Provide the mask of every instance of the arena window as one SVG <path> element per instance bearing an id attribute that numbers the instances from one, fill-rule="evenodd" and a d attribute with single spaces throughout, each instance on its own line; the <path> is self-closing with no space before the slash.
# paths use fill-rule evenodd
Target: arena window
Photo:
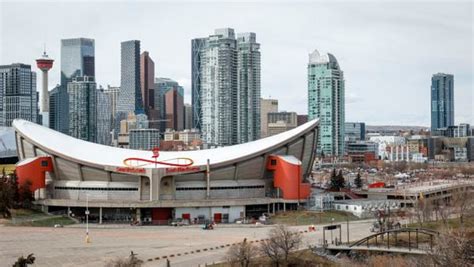
<path id="1" fill-rule="evenodd" d="M 138 188 L 105 188 L 87 187 L 71 187 L 57 186 L 53 188 L 56 190 L 70 190 L 89 191 L 138 191 Z"/>

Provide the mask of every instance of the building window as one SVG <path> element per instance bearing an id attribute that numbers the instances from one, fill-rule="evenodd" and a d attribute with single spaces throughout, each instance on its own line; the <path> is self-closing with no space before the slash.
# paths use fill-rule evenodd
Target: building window
<path id="1" fill-rule="evenodd" d="M 276 166 L 277 165 L 277 161 L 275 159 L 271 159 L 271 166 Z"/>
<path id="2" fill-rule="evenodd" d="M 41 166 L 43 167 L 47 167 L 48 165 L 48 161 L 47 160 L 43 160 L 42 162 L 41 160 Z"/>

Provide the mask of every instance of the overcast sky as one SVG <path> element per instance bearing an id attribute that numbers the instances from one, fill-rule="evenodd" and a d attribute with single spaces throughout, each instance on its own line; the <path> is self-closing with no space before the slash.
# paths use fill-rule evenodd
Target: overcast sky
<path id="1" fill-rule="evenodd" d="M 86 37 L 95 39 L 96 79 L 99 85 L 120 85 L 120 41 L 140 39 L 142 51 L 148 51 L 155 62 L 156 77 L 168 77 L 178 81 L 185 87 L 185 102 L 190 102 L 191 88 L 191 39 L 208 36 L 217 28 L 232 27 L 237 32 L 255 32 L 261 47 L 261 77 L 262 97 L 271 97 L 279 100 L 280 110 L 295 111 L 301 114 L 307 114 L 307 68 L 308 54 L 317 48 L 320 52 L 330 52 L 337 58 L 345 76 L 346 84 L 346 121 L 362 121 L 372 125 L 430 125 L 430 86 L 432 74 L 439 72 L 454 74 L 455 84 L 455 123 L 469 122 L 474 125 L 473 64 L 473 5 L 471 1 L 432 2 L 428 1 L 381 2 L 337 1 L 260 3 L 246 2 L 237 3 L 187 2 L 116 2 L 110 1 L 98 3 L 86 2 L 6 2 L 0 0 L 0 64 L 19 62 L 35 65 L 34 60 L 41 55 L 45 43 L 49 55 L 56 60 L 49 77 L 50 89 L 60 81 L 60 38 Z M 38 74 L 38 89 L 41 80 Z"/>

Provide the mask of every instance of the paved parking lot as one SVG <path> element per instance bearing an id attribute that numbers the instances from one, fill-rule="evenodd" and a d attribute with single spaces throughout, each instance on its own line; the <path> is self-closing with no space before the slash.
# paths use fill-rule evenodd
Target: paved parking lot
<path id="1" fill-rule="evenodd" d="M 19 256 L 34 253 L 37 258 L 35 266 L 104 266 L 108 261 L 117 257 L 127 257 L 132 249 L 137 254 L 139 258 L 145 261 L 145 266 L 165 266 L 165 262 L 162 257 L 167 255 L 173 266 L 190 266 L 221 261 L 227 251 L 227 247 L 220 248 L 229 243 L 239 242 L 246 238 L 250 240 L 264 239 L 272 226 L 255 227 L 251 226 L 227 225 L 219 226 L 214 230 L 203 230 L 198 226 L 175 227 L 163 226 L 144 226 L 140 227 L 124 226 L 92 226 L 90 230 L 91 243 L 85 243 L 85 225 L 75 225 L 71 227 L 60 228 L 14 227 L 0 226 L 0 263 L 10 266 Z M 369 233 L 369 222 L 365 221 L 351 223 L 351 239 L 361 238 Z M 316 232 L 304 234 L 305 246 L 319 242 L 322 238 L 322 232 L 319 226 Z M 307 230 L 307 226 L 294 227 L 295 230 Z M 146 261 L 159 256 L 161 260 Z M 343 240 L 347 239 L 344 231 L 343 231 Z M 197 254 L 195 250 L 202 250 Z M 341 228 L 345 230 L 345 225 Z M 170 254 L 175 256 L 170 258 Z"/>

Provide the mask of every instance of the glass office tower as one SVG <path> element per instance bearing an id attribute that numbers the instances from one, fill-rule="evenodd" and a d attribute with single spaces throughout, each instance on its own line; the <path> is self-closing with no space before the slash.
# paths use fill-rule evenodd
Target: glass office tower
<path id="1" fill-rule="evenodd" d="M 340 157 L 344 155 L 345 115 L 345 89 L 343 73 L 335 57 L 331 54 L 321 54 L 316 50 L 309 55 L 308 72 L 308 112 L 309 120 L 320 118 L 320 126 L 318 148 L 319 155 Z"/>
<path id="2" fill-rule="evenodd" d="M 75 77 L 67 86 L 69 102 L 69 135 L 76 138 L 92 142 L 97 142 L 97 93 L 96 84 L 94 81 L 93 77 L 86 77 Z"/>
<path id="3" fill-rule="evenodd" d="M 31 66 L 26 64 L 16 63 L 17 64 L 5 65 L 0 66 L 0 126 L 5 126 L 10 127 L 14 119 L 22 119 L 38 123 L 38 93 L 36 90 L 36 73 L 31 71 Z"/>
<path id="4" fill-rule="evenodd" d="M 68 83 L 79 77 L 95 77 L 95 42 L 93 39 L 83 38 L 74 38 L 70 39 L 61 39 L 61 85 L 57 92 L 53 94 L 50 93 L 50 101 L 56 101 L 54 111 L 50 111 L 50 123 L 50 127 L 65 134 L 69 134 L 69 116 Z"/>
<path id="5" fill-rule="evenodd" d="M 452 74 L 437 73 L 432 76 L 431 89 L 431 128 L 432 132 L 440 128 L 445 128 L 454 125 L 454 78 Z"/>
<path id="6" fill-rule="evenodd" d="M 61 85 L 67 86 L 68 82 L 72 81 L 73 78 L 78 77 L 84 76 L 95 77 L 95 44 L 93 39 L 83 38 L 76 38 L 72 39 L 65 39 L 61 40 Z"/>
<path id="7" fill-rule="evenodd" d="M 129 41 L 121 42 L 121 82 L 119 100 L 117 107 L 117 112 L 128 113 L 143 114 L 144 110 L 142 98 L 140 75 L 140 41 L 136 40 Z"/>

